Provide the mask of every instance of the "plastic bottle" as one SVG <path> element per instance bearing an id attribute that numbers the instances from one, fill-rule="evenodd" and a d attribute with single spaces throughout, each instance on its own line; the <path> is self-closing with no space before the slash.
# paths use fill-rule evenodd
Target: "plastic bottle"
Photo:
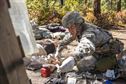
<path id="1" fill-rule="evenodd" d="M 110 80 L 105 80 L 103 84 L 112 84 L 112 81 Z"/>

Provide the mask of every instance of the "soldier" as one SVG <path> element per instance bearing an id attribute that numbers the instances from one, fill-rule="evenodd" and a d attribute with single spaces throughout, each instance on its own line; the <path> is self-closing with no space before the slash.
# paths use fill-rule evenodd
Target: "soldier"
<path id="1" fill-rule="evenodd" d="M 100 71 L 99 69 L 103 69 L 105 68 L 98 67 L 96 62 L 101 63 L 98 61 L 104 58 L 107 58 L 106 62 L 110 58 L 110 64 L 107 64 L 108 66 L 104 69 L 108 68 L 109 68 L 116 64 L 116 58 L 115 54 L 119 54 L 123 49 L 123 45 L 118 39 L 114 39 L 113 41 L 113 38 L 111 34 L 105 30 L 99 27 L 92 24 L 87 23 L 77 11 L 73 11 L 68 13 L 62 18 L 62 22 L 63 26 L 69 30 L 70 34 L 66 35 L 63 40 L 60 44 L 58 48 L 57 49 L 58 52 L 61 52 L 65 45 L 69 44 L 71 42 L 76 39 L 77 39 L 79 43 L 78 44 L 74 52 L 71 53 L 74 53 L 70 56 L 65 60 L 64 60 L 59 68 L 60 71 L 61 69 L 61 72 L 67 72 L 72 70 L 73 66 L 78 65 L 78 67 L 79 69 L 84 71 L 88 70 L 93 69 Z M 109 62 L 107 62 L 106 63 L 102 65 L 106 66 L 105 64 Z M 103 63 L 104 60 L 102 60 Z M 112 56 L 109 58 L 108 57 Z M 80 66 L 79 64 L 80 62 Z M 110 54 L 111 52 L 111 55 Z"/>

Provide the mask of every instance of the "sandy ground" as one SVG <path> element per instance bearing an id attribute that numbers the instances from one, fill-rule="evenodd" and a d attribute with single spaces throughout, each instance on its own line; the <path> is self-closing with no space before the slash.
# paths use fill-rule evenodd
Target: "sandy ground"
<path id="1" fill-rule="evenodd" d="M 113 37 L 115 37 L 122 41 L 124 44 L 125 50 L 126 48 L 126 29 L 122 29 L 124 30 L 115 30 L 109 31 L 112 33 Z"/>
<path id="2" fill-rule="evenodd" d="M 42 78 L 39 70 L 35 72 L 27 70 L 26 70 L 28 77 L 31 79 L 32 83 L 33 84 L 44 84 L 44 82 L 45 82 L 47 78 Z M 124 44 L 126 50 L 126 30 L 111 30 L 113 31 L 109 31 L 113 34 L 114 37 L 119 38 Z M 70 53 L 70 50 L 75 48 L 72 47 L 76 46 L 76 42 L 73 42 L 72 44 L 67 47 L 67 52 L 65 49 L 64 52 L 66 53 Z M 118 82 L 112 84 L 126 84 L 126 81 L 122 80 L 118 80 Z M 70 54 L 65 55 L 67 56 Z"/>

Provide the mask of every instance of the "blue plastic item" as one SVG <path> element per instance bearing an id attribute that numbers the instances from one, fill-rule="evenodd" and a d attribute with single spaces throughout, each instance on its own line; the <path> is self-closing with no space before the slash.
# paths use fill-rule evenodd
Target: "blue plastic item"
<path id="1" fill-rule="evenodd" d="M 108 80 L 107 81 L 106 79 L 105 84 L 112 84 L 112 81 Z"/>

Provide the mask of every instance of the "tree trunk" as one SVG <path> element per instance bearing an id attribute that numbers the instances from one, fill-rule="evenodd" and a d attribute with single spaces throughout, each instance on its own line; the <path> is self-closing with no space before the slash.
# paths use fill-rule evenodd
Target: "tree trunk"
<path id="1" fill-rule="evenodd" d="M 93 4 L 94 8 L 93 6 L 94 10 L 94 15 L 97 19 L 101 13 L 101 3 L 100 5 L 101 0 L 94 0 L 94 6 Z"/>
<path id="2" fill-rule="evenodd" d="M 87 0 L 84 0 L 84 3 L 87 4 Z"/>
<path id="3" fill-rule="evenodd" d="M 63 7 L 64 1 L 65 0 L 60 0 L 61 7 L 62 5 Z"/>
<path id="4" fill-rule="evenodd" d="M 121 0 L 118 0 L 117 3 L 117 12 L 121 11 Z"/>

